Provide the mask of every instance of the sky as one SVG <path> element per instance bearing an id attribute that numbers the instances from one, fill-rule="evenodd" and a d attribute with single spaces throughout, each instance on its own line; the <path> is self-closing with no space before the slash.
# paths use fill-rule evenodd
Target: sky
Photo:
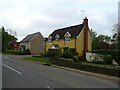
<path id="1" fill-rule="evenodd" d="M 41 33 L 44 37 L 48 37 L 54 30 L 62 28 L 80 24 L 83 22 L 83 18 L 86 16 L 88 18 L 89 26 L 90 30 L 92 28 L 93 30 L 97 32 L 97 34 L 102 34 L 111 36 L 112 34 L 112 29 L 114 24 L 118 23 L 118 0 L 76 0 L 0 0 L 0 26 L 4 26 L 6 30 L 10 30 L 11 29 L 16 31 L 16 36 L 18 39 L 18 41 L 21 41 L 26 35 L 37 32 L 41 32 Z M 81 10 L 85 11 L 86 12 L 81 12 Z"/>

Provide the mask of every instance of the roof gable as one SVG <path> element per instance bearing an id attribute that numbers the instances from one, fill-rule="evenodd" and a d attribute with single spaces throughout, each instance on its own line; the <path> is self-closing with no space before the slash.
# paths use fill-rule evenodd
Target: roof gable
<path id="1" fill-rule="evenodd" d="M 64 36 L 68 31 L 71 35 L 71 38 L 76 38 L 82 30 L 84 26 L 84 24 L 80 24 L 78 25 L 72 26 L 60 29 L 54 31 L 51 35 L 52 39 L 55 40 L 55 36 L 58 34 L 60 37 L 60 39 L 64 39 L 65 37 Z"/>
<path id="2" fill-rule="evenodd" d="M 29 42 L 38 34 L 40 34 L 40 32 L 35 33 L 31 34 L 30 34 L 25 37 L 21 42 L 24 43 L 25 42 Z"/>

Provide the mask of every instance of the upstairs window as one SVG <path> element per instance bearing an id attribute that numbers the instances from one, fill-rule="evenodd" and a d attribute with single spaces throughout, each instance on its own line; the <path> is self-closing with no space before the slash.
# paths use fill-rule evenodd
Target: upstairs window
<path id="1" fill-rule="evenodd" d="M 65 41 L 68 42 L 70 41 L 70 37 L 65 37 Z"/>
<path id="2" fill-rule="evenodd" d="M 58 43 L 59 41 L 60 36 L 57 34 L 56 33 L 55 39 Z"/>
<path id="3" fill-rule="evenodd" d="M 49 34 L 48 41 L 48 43 L 52 43 L 52 38 Z"/>
<path id="4" fill-rule="evenodd" d="M 70 41 L 71 34 L 68 32 L 63 36 L 65 37 L 65 41 L 68 42 Z"/>

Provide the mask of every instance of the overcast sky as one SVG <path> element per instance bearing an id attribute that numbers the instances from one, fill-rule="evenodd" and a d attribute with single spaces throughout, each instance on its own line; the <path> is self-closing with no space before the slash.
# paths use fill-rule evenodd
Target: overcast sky
<path id="1" fill-rule="evenodd" d="M 18 41 L 22 40 L 26 35 L 37 32 L 41 32 L 44 37 L 46 37 L 56 29 L 57 29 L 70 26 L 73 25 L 81 24 L 83 21 L 83 17 L 87 16 L 87 17 L 89 21 L 89 27 L 91 28 L 99 34 L 110 35 L 112 34 L 112 26 L 118 22 L 118 1 L 120 0 L 83 0 L 85 1 L 79 0 L 0 0 L 0 25 L 4 26 L 6 30 L 7 29 L 14 29 L 17 33 L 17 35 Z M 87 11 L 82 14 L 81 10 Z"/>

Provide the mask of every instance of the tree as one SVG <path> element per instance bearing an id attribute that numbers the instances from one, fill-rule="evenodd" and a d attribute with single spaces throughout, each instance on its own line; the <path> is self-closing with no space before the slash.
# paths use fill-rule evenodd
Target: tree
<path id="1" fill-rule="evenodd" d="M 97 35 L 97 34 L 92 28 L 91 30 L 92 38 L 92 42 L 94 40 Z"/>
<path id="2" fill-rule="evenodd" d="M 8 49 L 9 45 L 7 44 L 11 41 L 16 41 L 18 39 L 12 35 L 8 34 L 8 32 L 6 32 L 4 27 L 3 26 L 0 30 L 2 33 L 2 51 L 6 51 L 4 50 Z"/>
<path id="3" fill-rule="evenodd" d="M 119 49 L 120 51 L 120 24 L 115 24 L 113 27 L 112 31 L 113 33 L 112 39 L 112 43 L 115 44 L 117 48 L 114 49 Z"/>
<path id="4" fill-rule="evenodd" d="M 111 41 L 111 37 L 107 36 L 109 35 L 105 35 L 99 34 L 101 35 L 96 36 L 93 41 L 92 44 L 93 51 L 95 49 L 109 49 L 109 45 Z"/>

